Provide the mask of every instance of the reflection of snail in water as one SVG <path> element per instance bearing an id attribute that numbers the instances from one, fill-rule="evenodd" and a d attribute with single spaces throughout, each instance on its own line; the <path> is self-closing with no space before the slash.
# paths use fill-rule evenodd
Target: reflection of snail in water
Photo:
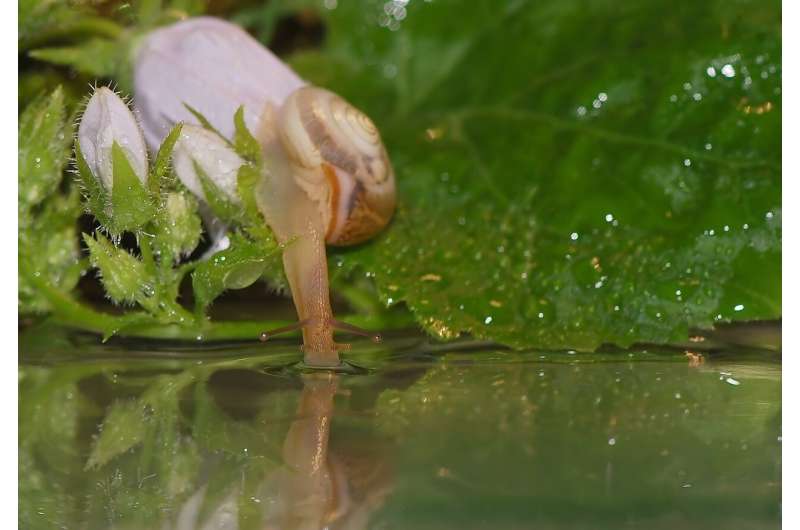
<path id="1" fill-rule="evenodd" d="M 272 510 L 267 512 L 265 529 L 357 529 L 366 528 L 370 514 L 382 505 L 389 490 L 388 464 L 380 458 L 371 458 L 370 452 L 347 446 L 347 452 L 333 450 L 333 442 L 329 440 L 333 413 L 333 400 L 337 385 L 336 375 L 330 374 L 308 375 L 304 380 L 304 388 L 295 421 L 291 425 L 283 446 L 284 466 L 269 477 L 261 487 L 263 497 L 274 499 Z"/>
<path id="2" fill-rule="evenodd" d="M 358 333 L 362 331 L 334 320 L 330 304 L 325 245 L 351 245 L 361 243 L 381 231 L 388 223 L 395 209 L 394 173 L 378 132 L 369 118 L 338 96 L 321 88 L 308 86 L 294 72 L 237 26 L 214 18 L 199 18 L 181 22 L 150 34 L 139 49 L 136 61 L 135 86 L 136 103 L 149 145 L 154 150 L 176 122 L 196 122 L 184 103 L 200 111 L 223 136 L 233 137 L 233 115 L 239 106 L 244 106 L 246 124 L 262 145 L 268 172 L 256 191 L 258 206 L 280 243 L 285 244 L 283 263 L 299 318 L 297 326 L 302 328 L 306 363 L 317 365 L 337 365 L 339 346 L 333 340 L 333 329 Z"/>
<path id="3" fill-rule="evenodd" d="M 263 510 L 262 528 L 266 530 L 319 530 L 324 529 L 361 530 L 367 528 L 371 514 L 382 506 L 391 489 L 391 470 L 380 449 L 362 439 L 354 443 L 341 444 L 342 450 L 335 449 L 335 444 L 330 438 L 338 376 L 330 373 L 319 373 L 306 376 L 295 419 L 291 424 L 283 445 L 283 466 L 270 472 L 258 488 L 256 497 Z M 203 529 L 222 529 L 233 530 L 238 528 L 238 491 L 233 491 L 213 508 L 207 517 L 201 517 L 202 507 L 207 489 L 205 485 L 186 501 L 180 511 L 175 526 L 176 530 Z"/>

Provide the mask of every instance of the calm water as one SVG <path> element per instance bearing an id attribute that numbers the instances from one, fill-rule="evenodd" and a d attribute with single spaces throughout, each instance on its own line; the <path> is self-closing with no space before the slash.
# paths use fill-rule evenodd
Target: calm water
<path id="1" fill-rule="evenodd" d="M 266 347 L 254 344 L 181 345 L 130 341 L 99 347 L 93 337 L 28 330 L 20 341 L 20 528 L 212 529 L 371 528 L 383 529 L 779 528 L 781 495 L 780 354 L 770 349 L 697 343 L 688 357 L 683 348 L 592 354 L 541 352 L 515 353 L 480 344 L 434 346 L 415 336 L 391 337 L 380 347 L 358 343 L 348 358 L 359 368 L 339 373 L 307 373 L 294 366 L 299 356 L 291 341 Z"/>

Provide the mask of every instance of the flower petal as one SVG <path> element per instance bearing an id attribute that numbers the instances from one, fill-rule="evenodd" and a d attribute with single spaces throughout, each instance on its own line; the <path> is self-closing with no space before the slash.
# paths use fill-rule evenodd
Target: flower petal
<path id="1" fill-rule="evenodd" d="M 99 87 L 90 99 L 82 116 L 78 130 L 78 140 L 80 148 L 89 168 L 106 190 L 110 193 L 113 186 L 112 144 L 116 142 L 124 152 L 134 172 L 142 183 L 146 185 L 148 173 L 147 154 L 142 133 L 130 110 L 120 97 L 107 87 Z"/>
<path id="2" fill-rule="evenodd" d="M 215 185 L 225 194 L 227 199 L 237 204 L 241 203 L 237 191 L 237 177 L 239 168 L 245 163 L 231 147 L 216 134 L 196 125 L 184 125 L 173 152 L 173 167 L 180 180 L 193 194 L 207 202 L 202 184 L 196 170 L 196 163 Z"/>
<path id="3" fill-rule="evenodd" d="M 136 104 L 149 146 L 154 150 L 176 122 L 198 123 L 185 107 L 186 103 L 204 115 L 215 128 L 229 139 L 234 134 L 233 115 L 240 105 L 245 107 L 245 121 L 250 131 L 257 131 L 259 119 L 267 102 L 280 105 L 291 92 L 306 84 L 274 55 L 238 26 L 213 17 L 199 17 L 180 22 L 154 32 L 148 36 L 137 53 L 135 69 L 135 88 Z"/>

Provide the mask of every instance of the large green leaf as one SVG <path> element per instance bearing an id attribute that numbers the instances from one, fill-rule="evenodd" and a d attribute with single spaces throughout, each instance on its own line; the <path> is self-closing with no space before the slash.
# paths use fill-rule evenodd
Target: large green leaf
<path id="1" fill-rule="evenodd" d="M 358 268 L 375 278 L 385 303 L 404 301 L 428 330 L 446 338 L 464 331 L 519 346 L 592 348 L 603 343 L 683 340 L 691 327 L 707 328 L 720 321 L 780 317 L 781 193 L 781 10 L 779 2 L 622 2 L 608 0 L 543 2 L 478 0 L 470 2 L 440 0 L 433 2 L 339 2 L 336 8 L 324 10 L 329 33 L 323 52 L 298 55 L 294 64 L 306 78 L 340 93 L 376 120 L 396 169 L 400 205 L 391 228 L 373 243 L 334 254 L 336 265 Z"/>

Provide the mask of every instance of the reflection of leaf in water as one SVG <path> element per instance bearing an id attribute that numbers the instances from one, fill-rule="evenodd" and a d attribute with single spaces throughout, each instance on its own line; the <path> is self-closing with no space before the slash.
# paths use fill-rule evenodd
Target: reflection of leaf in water
<path id="1" fill-rule="evenodd" d="M 606 341 L 621 344 L 685 340 L 688 327 L 709 327 L 718 320 L 775 318 L 780 315 L 780 168 L 781 82 L 780 6 L 778 2 L 701 2 L 676 8 L 673 2 L 511 2 L 477 1 L 464 4 L 444 1 L 405 4 L 402 18 L 384 11 L 385 2 L 343 3 L 322 12 L 330 29 L 323 52 L 299 54 L 293 62 L 308 79 L 340 92 L 376 120 L 393 160 L 399 188 L 399 209 L 390 230 L 373 244 L 338 253 L 333 259 L 344 269 L 356 267 L 375 278 L 385 303 L 406 302 L 417 318 L 431 332 L 447 338 L 461 330 L 517 346 L 592 348 Z"/>
<path id="2" fill-rule="evenodd" d="M 83 458 L 75 442 L 78 427 L 79 399 L 74 379 L 70 377 L 57 378 L 45 370 L 37 369 L 26 369 L 20 376 L 19 425 L 19 517 L 20 527 L 36 529 L 40 528 L 69 527 L 79 514 L 77 503 L 82 486 Z"/>
<path id="3" fill-rule="evenodd" d="M 404 483 L 391 499 L 384 515 L 390 520 L 412 511 L 408 506 L 426 506 L 429 498 L 437 499 L 438 512 L 491 521 L 500 527 L 502 520 L 517 523 L 530 513 L 560 521 L 572 519 L 577 502 L 581 513 L 598 517 L 590 527 L 614 527 L 614 522 L 653 516 L 653 498 L 658 498 L 657 513 L 682 513 L 688 520 L 707 517 L 711 505 L 722 512 L 752 517 L 754 506 L 768 517 L 777 517 L 780 450 L 780 388 L 778 367 L 707 365 L 695 370 L 682 363 L 645 362 L 579 365 L 553 364 L 481 364 L 481 355 L 474 355 L 473 366 L 442 365 L 429 371 L 421 380 L 404 392 L 388 391 L 381 396 L 375 413 L 382 431 L 403 440 L 396 464 L 406 470 Z M 419 512 L 420 526 L 434 527 L 445 518 Z M 719 378 L 719 371 L 730 370 L 741 384 L 734 386 Z M 687 483 L 702 488 L 702 495 L 688 495 L 681 492 Z M 480 507 L 492 506 L 491 515 Z"/>
<path id="4" fill-rule="evenodd" d="M 146 424 L 145 410 L 138 400 L 115 401 L 104 418 L 102 430 L 95 444 L 87 464 L 87 468 L 100 466 L 105 464 L 113 458 L 137 445 L 142 441 Z"/>

